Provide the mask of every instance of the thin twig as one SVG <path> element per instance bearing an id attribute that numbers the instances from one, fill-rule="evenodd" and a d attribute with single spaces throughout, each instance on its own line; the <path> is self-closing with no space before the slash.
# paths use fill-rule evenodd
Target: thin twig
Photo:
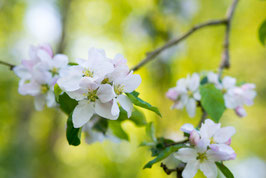
<path id="1" fill-rule="evenodd" d="M 182 167 L 178 167 L 174 169 L 169 169 L 164 163 L 160 163 L 162 164 L 160 165 L 163 169 L 166 174 L 169 175 L 173 172 L 176 172 L 177 174 L 177 178 L 182 178 L 182 172 L 184 168 L 184 164 Z"/>
<path id="2" fill-rule="evenodd" d="M 232 4 L 229 8 L 226 15 L 226 26 L 225 33 L 224 42 L 223 46 L 224 50 L 222 54 L 222 57 L 219 69 L 219 76 L 221 76 L 223 69 L 227 68 L 227 70 L 230 66 L 230 62 L 229 47 L 230 42 L 229 39 L 230 38 L 231 22 L 236 8 L 238 1 L 239 0 L 234 0 Z"/>
<path id="3" fill-rule="evenodd" d="M 198 124 L 197 128 L 200 128 L 201 124 L 204 122 L 207 117 L 207 113 L 202 107 L 202 116 L 200 122 Z"/>
<path id="4" fill-rule="evenodd" d="M 177 142 L 166 144 L 163 145 L 166 147 L 167 147 L 179 144 L 183 144 L 189 141 L 190 140 L 186 139 L 185 140 Z"/>
<path id="5" fill-rule="evenodd" d="M 168 42 L 164 45 L 158 48 L 153 51 L 147 53 L 147 57 L 141 61 L 135 66 L 130 70 L 136 71 L 137 70 L 147 63 L 152 60 L 162 52 L 167 49 L 179 43 L 188 37 L 195 32 L 205 27 L 212 26 L 222 25 L 226 24 L 226 19 L 222 19 L 218 20 L 214 20 L 199 24 L 195 26 L 185 33 L 179 37 Z"/>
<path id="6" fill-rule="evenodd" d="M 4 65 L 9 67 L 11 71 L 12 70 L 14 70 L 12 69 L 16 66 L 15 65 L 2 61 L 0 61 L 0 65 Z"/>

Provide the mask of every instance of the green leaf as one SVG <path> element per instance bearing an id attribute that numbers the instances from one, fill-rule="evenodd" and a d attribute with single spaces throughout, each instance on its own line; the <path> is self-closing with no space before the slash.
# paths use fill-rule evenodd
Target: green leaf
<path id="1" fill-rule="evenodd" d="M 78 64 L 73 62 L 69 62 L 68 65 L 73 66 L 78 65 Z"/>
<path id="2" fill-rule="evenodd" d="M 265 44 L 266 40 L 266 19 L 265 19 L 260 26 L 258 31 L 259 39 L 262 45 L 265 46 L 266 42 Z"/>
<path id="3" fill-rule="evenodd" d="M 81 132 L 82 129 L 80 128 L 74 128 L 72 120 L 72 112 L 69 116 L 68 120 L 67 121 L 67 126 L 66 135 L 69 145 L 77 146 L 79 145 L 81 141 L 80 142 Z"/>
<path id="4" fill-rule="evenodd" d="M 171 154 L 174 152 L 178 151 L 181 148 L 186 146 L 183 144 L 178 144 L 176 145 L 170 146 L 165 149 L 159 153 L 157 157 L 154 159 L 148 162 L 144 167 L 144 169 L 147 168 L 151 168 L 153 165 L 154 164 L 161 161 L 166 158 Z"/>
<path id="5" fill-rule="evenodd" d="M 119 121 L 123 121 L 128 120 L 133 122 L 137 126 L 145 126 L 147 124 L 145 116 L 142 112 L 135 108 L 134 107 L 130 118 L 128 118 L 127 113 L 121 106 L 120 108 L 119 107 L 120 111 L 120 112 L 119 116 L 117 120 Z"/>
<path id="6" fill-rule="evenodd" d="M 211 118 L 213 120 L 218 123 L 225 109 L 225 106 L 222 92 L 216 88 L 213 84 L 205 84 L 207 85 L 200 86 L 201 101 L 201 105 L 202 105 L 204 109 L 208 114 Z"/>
<path id="7" fill-rule="evenodd" d="M 219 162 L 216 162 L 216 165 L 220 170 L 226 178 L 234 178 L 234 176 L 230 170 L 223 164 Z"/>
<path id="8" fill-rule="evenodd" d="M 61 88 L 59 87 L 57 83 L 54 85 L 54 91 L 55 97 L 57 102 L 59 102 L 59 96 L 62 92 Z"/>
<path id="9" fill-rule="evenodd" d="M 155 133 L 155 130 L 153 122 L 151 122 L 147 124 L 146 127 L 146 133 L 152 141 L 156 142 L 157 140 Z"/>
<path id="10" fill-rule="evenodd" d="M 69 114 L 73 112 L 74 109 L 78 103 L 77 101 L 71 98 L 65 93 L 64 93 L 60 95 L 59 96 L 58 102 L 60 105 L 61 110 L 65 112 L 65 113 L 69 115 Z"/>
<path id="11" fill-rule="evenodd" d="M 109 128 L 111 129 L 113 134 L 117 137 L 121 139 L 129 141 L 129 138 L 127 134 L 123 129 L 121 125 L 121 122 L 120 122 L 116 120 L 107 120 L 109 121 L 108 124 Z"/>
<path id="12" fill-rule="evenodd" d="M 208 83 L 208 78 L 206 76 L 202 78 L 200 82 L 200 85 L 204 85 L 204 84 Z"/>
<path id="13" fill-rule="evenodd" d="M 161 115 L 158 109 L 158 108 L 155 107 L 144 101 L 138 97 L 138 94 L 134 93 L 127 93 L 127 95 L 134 105 L 147 109 L 154 112 L 161 117 Z"/>

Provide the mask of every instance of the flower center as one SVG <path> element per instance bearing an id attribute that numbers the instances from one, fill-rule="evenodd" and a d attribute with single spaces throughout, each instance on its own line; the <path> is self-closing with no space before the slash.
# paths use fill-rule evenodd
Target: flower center
<path id="1" fill-rule="evenodd" d="M 111 83 L 109 79 L 110 78 L 106 78 L 100 83 L 105 84 L 110 84 Z"/>
<path id="2" fill-rule="evenodd" d="M 55 66 L 54 68 L 53 68 L 50 70 L 49 70 L 51 73 L 53 77 L 57 75 L 59 75 L 58 70 Z"/>
<path id="3" fill-rule="evenodd" d="M 87 99 L 92 102 L 95 102 L 98 98 L 97 93 L 97 89 L 95 90 L 89 90 L 88 94 L 87 95 Z"/>
<path id="4" fill-rule="evenodd" d="M 215 144 L 214 138 L 212 136 L 210 139 L 210 144 Z"/>
<path id="5" fill-rule="evenodd" d="M 123 85 L 115 85 L 114 88 L 114 90 L 117 95 L 121 95 L 123 93 L 124 87 Z"/>
<path id="6" fill-rule="evenodd" d="M 44 94 L 48 92 L 49 88 L 50 87 L 46 84 L 42 84 L 41 87 L 41 93 Z"/>
<path id="7" fill-rule="evenodd" d="M 224 87 L 221 91 L 224 95 L 227 91 Z"/>
<path id="8" fill-rule="evenodd" d="M 192 91 L 188 91 L 187 94 L 189 97 L 193 97 L 193 92 Z"/>
<path id="9" fill-rule="evenodd" d="M 83 75 L 87 77 L 93 77 L 94 75 L 94 73 L 92 72 L 88 69 L 83 71 Z"/>
<path id="10" fill-rule="evenodd" d="M 203 153 L 198 153 L 198 155 L 196 159 L 199 160 L 201 161 L 199 162 L 204 162 L 202 161 L 207 160 L 207 157 L 205 152 Z"/>

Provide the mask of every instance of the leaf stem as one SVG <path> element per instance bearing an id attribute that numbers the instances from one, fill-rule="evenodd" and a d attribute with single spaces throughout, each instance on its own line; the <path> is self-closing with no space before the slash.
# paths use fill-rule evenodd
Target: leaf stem
<path id="1" fill-rule="evenodd" d="M 15 65 L 2 61 L 0 61 L 0 65 L 2 65 L 6 66 L 10 68 L 10 70 L 14 70 L 12 69 L 16 66 Z"/>

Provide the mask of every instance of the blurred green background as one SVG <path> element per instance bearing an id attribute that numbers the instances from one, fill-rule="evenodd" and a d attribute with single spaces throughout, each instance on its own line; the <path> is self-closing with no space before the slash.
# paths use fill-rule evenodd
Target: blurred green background
<path id="1" fill-rule="evenodd" d="M 72 61 L 76 58 L 87 58 L 87 49 L 92 46 L 105 49 L 111 58 L 117 53 L 122 53 L 128 60 L 129 66 L 133 66 L 145 57 L 145 53 L 161 45 L 189 29 L 193 25 L 207 20 L 220 18 L 224 17 L 227 7 L 231 4 L 231 0 L 71 0 L 0 0 L 0 59 L 13 64 L 18 64 L 22 58 L 26 58 L 30 44 L 50 43 L 54 49 L 63 52 L 69 56 Z M 175 175 L 167 176 L 157 163 L 152 169 L 142 169 L 145 163 L 151 159 L 150 152 L 147 148 L 138 146 L 141 141 L 146 138 L 144 128 L 136 128 L 131 122 L 126 122 L 123 126 L 130 136 L 130 142 L 113 143 L 109 141 L 88 145 L 84 142 L 78 147 L 69 146 L 65 137 L 65 130 L 66 116 L 55 109 L 46 109 L 41 112 L 35 112 L 33 104 L 33 98 L 29 96 L 20 96 L 17 91 L 18 87 L 18 78 L 6 66 L 0 66 L 0 178 L 70 178 L 74 177 L 87 178 L 146 178 L 175 177 Z M 226 111 L 221 120 L 223 126 L 232 125 L 236 127 L 237 132 L 232 141 L 232 147 L 236 150 L 237 160 L 226 163 L 234 173 L 236 178 L 266 178 L 266 126 L 265 122 L 266 116 L 266 49 L 259 43 L 257 32 L 260 24 L 266 16 L 266 2 L 258 0 L 246 0 L 239 3 L 232 25 L 231 46 L 231 60 L 232 68 L 223 73 L 237 78 L 241 81 L 256 83 L 258 93 L 253 107 L 246 107 L 248 116 L 242 119 L 238 118 L 233 111 Z M 157 131 L 157 136 L 162 136 L 174 139 L 180 138 L 182 134 L 179 130 L 181 125 L 188 122 L 196 125 L 200 117 L 200 110 L 197 111 L 197 117 L 189 119 L 185 111 L 170 110 L 171 102 L 164 97 L 167 89 L 174 86 L 176 81 L 190 73 L 211 70 L 216 70 L 220 62 L 224 32 L 224 26 L 218 26 L 201 30 L 190 37 L 184 42 L 166 51 L 155 60 L 136 72 L 142 76 L 142 84 L 138 89 L 143 99 L 158 107 L 164 118 L 159 118 L 150 112 L 144 111 L 148 121 L 154 121 Z M 203 177 L 200 173 L 196 177 Z"/>

